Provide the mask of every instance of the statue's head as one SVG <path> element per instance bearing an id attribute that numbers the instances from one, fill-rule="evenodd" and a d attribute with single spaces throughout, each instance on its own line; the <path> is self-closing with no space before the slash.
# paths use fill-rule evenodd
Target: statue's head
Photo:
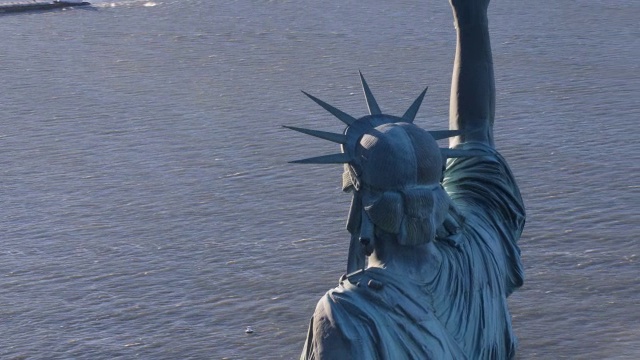
<path id="1" fill-rule="evenodd" d="M 381 124 L 362 135 L 355 149 L 357 165 L 348 164 L 345 168 L 343 188 L 353 190 L 358 201 L 353 201 L 347 228 L 353 233 L 359 232 L 359 240 L 373 244 L 377 232 L 382 231 L 392 235 L 400 245 L 420 245 L 435 239 L 436 230 L 443 222 L 450 205 L 449 199 L 441 184 L 444 160 L 436 141 L 431 134 L 411 123 L 401 122 Z M 367 228 L 366 222 L 371 222 L 373 229 Z M 356 191 L 354 181 L 360 184 Z"/>
<path id="2" fill-rule="evenodd" d="M 362 74 L 361 79 L 370 114 L 357 119 L 310 95 L 305 94 L 347 125 L 343 134 L 338 134 L 287 126 L 287 128 L 340 144 L 342 153 L 292 161 L 296 163 L 313 163 L 317 164 L 344 163 L 343 190 L 353 192 L 353 197 L 347 227 L 353 238 L 358 240 L 365 255 L 370 255 L 380 232 L 386 233 L 385 238 L 394 238 L 400 245 L 413 246 L 424 244 L 435 239 L 437 229 L 443 222 L 449 210 L 450 203 L 449 198 L 441 184 L 446 157 L 471 156 L 475 155 L 465 151 L 439 148 L 437 140 L 459 135 L 460 131 L 426 131 L 412 124 L 426 92 L 422 92 L 402 117 L 382 114 Z"/>

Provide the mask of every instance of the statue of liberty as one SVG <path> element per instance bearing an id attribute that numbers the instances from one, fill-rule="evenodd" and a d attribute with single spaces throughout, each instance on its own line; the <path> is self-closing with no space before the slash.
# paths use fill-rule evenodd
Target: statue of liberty
<path id="1" fill-rule="evenodd" d="M 425 90 L 401 117 L 383 114 L 362 74 L 361 79 L 370 115 L 355 118 L 308 94 L 310 98 L 347 125 L 343 134 L 291 127 L 287 128 L 340 144 L 341 153 L 294 161 L 300 163 L 344 163 L 343 189 L 354 194 L 346 226 L 351 235 L 346 275 L 318 303 L 312 318 L 301 359 L 505 359 L 515 357 L 516 339 L 512 329 L 507 297 L 524 282 L 518 242 L 525 222 L 524 206 L 514 178 L 505 160 L 494 148 L 493 133 L 495 98 L 494 77 L 487 16 L 488 0 L 450 0 L 455 20 L 457 43 L 451 89 L 449 130 L 427 131 L 412 124 L 426 91 Z M 450 148 L 440 149 L 435 140 L 449 138 Z"/>

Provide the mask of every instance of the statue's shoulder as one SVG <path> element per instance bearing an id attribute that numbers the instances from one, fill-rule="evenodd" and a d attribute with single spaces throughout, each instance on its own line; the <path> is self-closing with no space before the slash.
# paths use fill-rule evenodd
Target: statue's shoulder
<path id="1" fill-rule="evenodd" d="M 355 309 L 363 309 L 374 304 L 380 304 L 382 300 L 386 297 L 391 287 L 389 285 L 394 282 L 398 282 L 402 279 L 396 279 L 393 274 L 390 274 L 383 270 L 374 269 L 376 270 L 366 269 L 347 274 L 341 276 L 336 287 L 327 291 L 317 304 L 316 312 L 324 312 L 339 313 L 341 310 L 335 308 L 350 308 L 355 305 Z M 348 310 L 353 312 L 354 310 Z"/>
<path id="2" fill-rule="evenodd" d="M 373 340 L 366 334 L 380 327 L 387 327 L 387 317 L 394 308 L 394 304 L 398 301 L 396 291 L 391 286 L 387 286 L 391 280 L 386 277 L 384 271 L 372 271 L 368 269 L 344 275 L 340 278 L 338 286 L 326 292 L 324 296 L 318 301 L 312 321 L 316 333 L 321 333 L 325 336 L 337 339 L 345 338 L 360 344 L 366 343 L 371 345 L 369 351 L 375 348 Z M 332 347 L 336 341 L 332 340 Z"/>
<path id="3" fill-rule="evenodd" d="M 318 307 L 334 313 L 339 313 L 346 308 L 352 315 L 354 311 L 361 311 L 364 318 L 373 312 L 382 311 L 390 311 L 409 294 L 422 297 L 426 296 L 423 285 L 412 280 L 401 274 L 381 268 L 370 268 L 343 275 L 340 279 L 338 286 L 326 292 L 325 296 L 320 301 Z"/>
<path id="4" fill-rule="evenodd" d="M 379 292 L 383 289 L 383 280 L 381 278 L 384 273 L 368 269 L 366 270 L 359 270 L 349 274 L 345 274 L 341 276 L 338 282 L 338 286 L 328 291 L 325 295 L 325 297 L 334 298 L 338 297 L 342 299 L 346 299 L 350 297 L 355 297 L 373 294 Z"/>

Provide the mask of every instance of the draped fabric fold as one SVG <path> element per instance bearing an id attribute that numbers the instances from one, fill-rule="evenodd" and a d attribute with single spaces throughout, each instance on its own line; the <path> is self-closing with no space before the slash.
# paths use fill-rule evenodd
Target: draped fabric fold
<path id="1" fill-rule="evenodd" d="M 512 330 L 507 298 L 514 290 L 522 285 L 524 276 L 517 242 L 524 226 L 525 213 L 523 202 L 514 178 L 506 162 L 495 149 L 480 143 L 464 143 L 455 149 L 483 152 L 485 156 L 449 159 L 443 185 L 458 212 L 464 219 L 456 233 L 429 243 L 430 255 L 425 260 L 422 279 L 416 280 L 383 268 L 369 268 L 342 281 L 339 286 L 327 292 L 319 302 L 314 313 L 301 359 L 332 359 L 332 352 L 336 346 L 350 351 L 352 359 L 505 359 L 515 357 L 516 339 Z"/>

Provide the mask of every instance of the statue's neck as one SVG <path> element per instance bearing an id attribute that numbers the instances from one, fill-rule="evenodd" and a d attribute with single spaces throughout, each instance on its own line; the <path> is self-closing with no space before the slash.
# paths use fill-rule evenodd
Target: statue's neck
<path id="1" fill-rule="evenodd" d="M 409 277 L 419 281 L 428 281 L 432 277 L 440 263 L 437 250 L 432 241 L 424 245 L 414 246 L 403 246 L 393 242 L 377 245 L 375 250 L 368 259 L 368 268 L 383 268 Z"/>

